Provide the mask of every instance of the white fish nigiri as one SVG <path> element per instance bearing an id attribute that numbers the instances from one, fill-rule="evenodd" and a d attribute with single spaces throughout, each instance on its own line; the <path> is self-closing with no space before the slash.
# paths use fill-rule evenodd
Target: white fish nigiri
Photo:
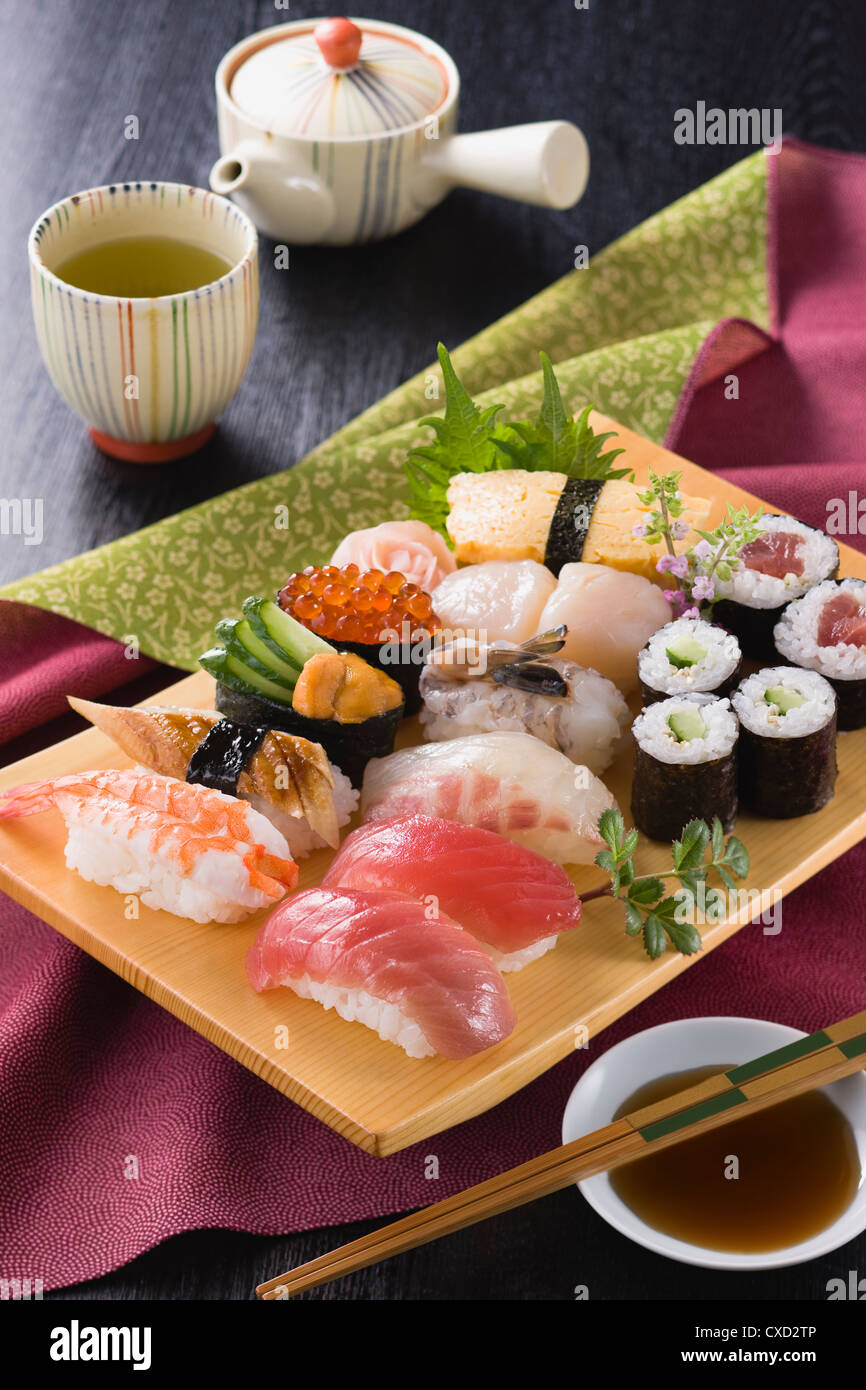
<path id="1" fill-rule="evenodd" d="M 611 792 L 585 767 L 573 763 L 563 754 L 523 732 L 505 731 L 467 737 L 405 749 L 368 763 L 362 790 L 362 809 L 365 820 L 378 820 L 417 813 L 489 829 L 559 863 L 590 864 L 603 844 L 597 825 L 603 810 L 617 807 Z"/>
<path id="2" fill-rule="evenodd" d="M 516 561 L 493 561 L 467 566 L 446 577 L 433 592 L 433 606 L 444 627 L 451 631 L 467 631 L 480 634 L 481 642 L 508 641 L 519 644 L 545 629 L 540 620 L 543 607 L 556 587 L 556 579 L 550 571 L 534 560 Z"/>
<path id="3" fill-rule="evenodd" d="M 602 565 L 576 561 L 563 566 L 555 589 L 546 602 L 536 630 L 543 631 L 562 625 L 568 626 L 568 633 L 562 655 L 612 680 L 625 695 L 637 686 L 637 656 L 651 635 L 671 618 L 671 609 L 660 588 L 641 576 Z"/>

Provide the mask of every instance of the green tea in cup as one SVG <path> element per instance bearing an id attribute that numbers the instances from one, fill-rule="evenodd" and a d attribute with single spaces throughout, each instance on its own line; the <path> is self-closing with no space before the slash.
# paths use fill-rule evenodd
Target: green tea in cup
<path id="1" fill-rule="evenodd" d="M 231 269 L 231 263 L 224 257 L 199 245 L 168 236 L 137 236 L 101 242 L 85 248 L 57 265 L 54 273 L 66 283 L 86 292 L 125 298 L 152 298 L 188 292 L 218 280 Z"/>

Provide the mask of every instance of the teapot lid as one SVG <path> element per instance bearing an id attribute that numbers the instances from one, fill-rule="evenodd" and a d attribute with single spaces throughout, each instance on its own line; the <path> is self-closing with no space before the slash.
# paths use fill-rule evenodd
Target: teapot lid
<path id="1" fill-rule="evenodd" d="M 273 134 L 317 138 L 362 136 L 411 126 L 440 107 L 450 87 L 447 74 L 440 60 L 407 37 L 362 21 L 363 28 L 347 18 L 332 18 L 258 48 L 237 70 L 229 87 L 232 99 L 242 111 Z"/>

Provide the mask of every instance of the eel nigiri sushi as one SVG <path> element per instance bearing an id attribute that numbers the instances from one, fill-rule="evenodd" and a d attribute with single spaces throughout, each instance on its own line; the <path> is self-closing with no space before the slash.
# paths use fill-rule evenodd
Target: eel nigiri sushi
<path id="1" fill-rule="evenodd" d="M 246 803 L 214 790 L 148 772 L 110 770 L 81 772 L 18 787 L 0 794 L 0 819 L 26 816 L 54 808 L 60 811 L 67 826 L 66 863 L 88 881 L 139 896 L 145 905 L 200 922 L 236 922 L 295 888 L 299 874 L 283 835 L 263 816 Z"/>
<path id="2" fill-rule="evenodd" d="M 617 807 L 614 798 L 601 781 L 584 766 L 572 764 L 564 754 L 523 732 L 504 731 L 463 737 L 401 750 L 368 763 L 362 790 L 364 820 L 380 820 L 418 813 L 477 826 L 500 834 L 559 863 L 589 864 L 603 845 L 597 824 L 603 810 Z"/>
<path id="3" fill-rule="evenodd" d="M 359 797 L 339 768 L 330 763 L 321 745 L 279 730 L 265 730 L 233 723 L 214 711 L 164 707 L 121 708 L 68 697 L 70 706 L 99 728 L 136 762 L 163 775 L 206 785 L 247 800 L 282 832 L 295 859 L 304 857 L 317 847 L 339 845 L 339 828 L 349 820 Z"/>
<path id="4" fill-rule="evenodd" d="M 347 837 L 323 881 L 323 886 L 336 889 L 389 890 L 408 894 L 458 922 L 488 949 L 501 971 L 516 971 L 554 947 L 559 933 L 579 925 L 582 904 L 566 871 L 532 851 L 490 831 L 438 818 L 415 815 L 364 825 Z"/>
<path id="5" fill-rule="evenodd" d="M 467 564 L 488 561 L 535 560 L 557 576 L 564 564 L 580 561 L 601 563 L 659 581 L 655 563 L 662 551 L 662 542 L 653 547 L 634 535 L 634 527 L 646 523 L 651 508 L 640 500 L 640 487 L 624 479 L 590 480 L 544 470 L 499 469 L 487 472 L 460 472 L 451 478 L 446 495 L 450 510 L 445 523 L 459 561 Z M 707 499 L 682 496 L 682 520 L 692 528 L 683 541 L 683 551 L 700 539 L 694 528 L 705 527 L 711 506 Z"/>
<path id="6" fill-rule="evenodd" d="M 293 895 L 267 916 L 247 957 L 247 975 L 257 992 L 286 985 L 302 997 L 312 998 L 348 1021 L 359 1021 L 416 1058 L 438 1053 L 453 1060 L 469 1057 L 508 1037 L 517 1021 L 502 976 L 490 957 L 468 933 L 442 913 L 432 919 L 425 905 L 400 893 L 318 887 Z"/>

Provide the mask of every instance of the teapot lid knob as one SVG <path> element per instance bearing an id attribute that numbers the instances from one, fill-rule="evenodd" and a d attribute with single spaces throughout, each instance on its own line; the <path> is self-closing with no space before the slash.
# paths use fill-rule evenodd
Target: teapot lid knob
<path id="1" fill-rule="evenodd" d="M 313 36 L 325 61 L 329 67 L 339 70 L 352 69 L 358 62 L 363 36 L 362 30 L 346 17 L 334 17 L 322 21 L 314 27 Z"/>

